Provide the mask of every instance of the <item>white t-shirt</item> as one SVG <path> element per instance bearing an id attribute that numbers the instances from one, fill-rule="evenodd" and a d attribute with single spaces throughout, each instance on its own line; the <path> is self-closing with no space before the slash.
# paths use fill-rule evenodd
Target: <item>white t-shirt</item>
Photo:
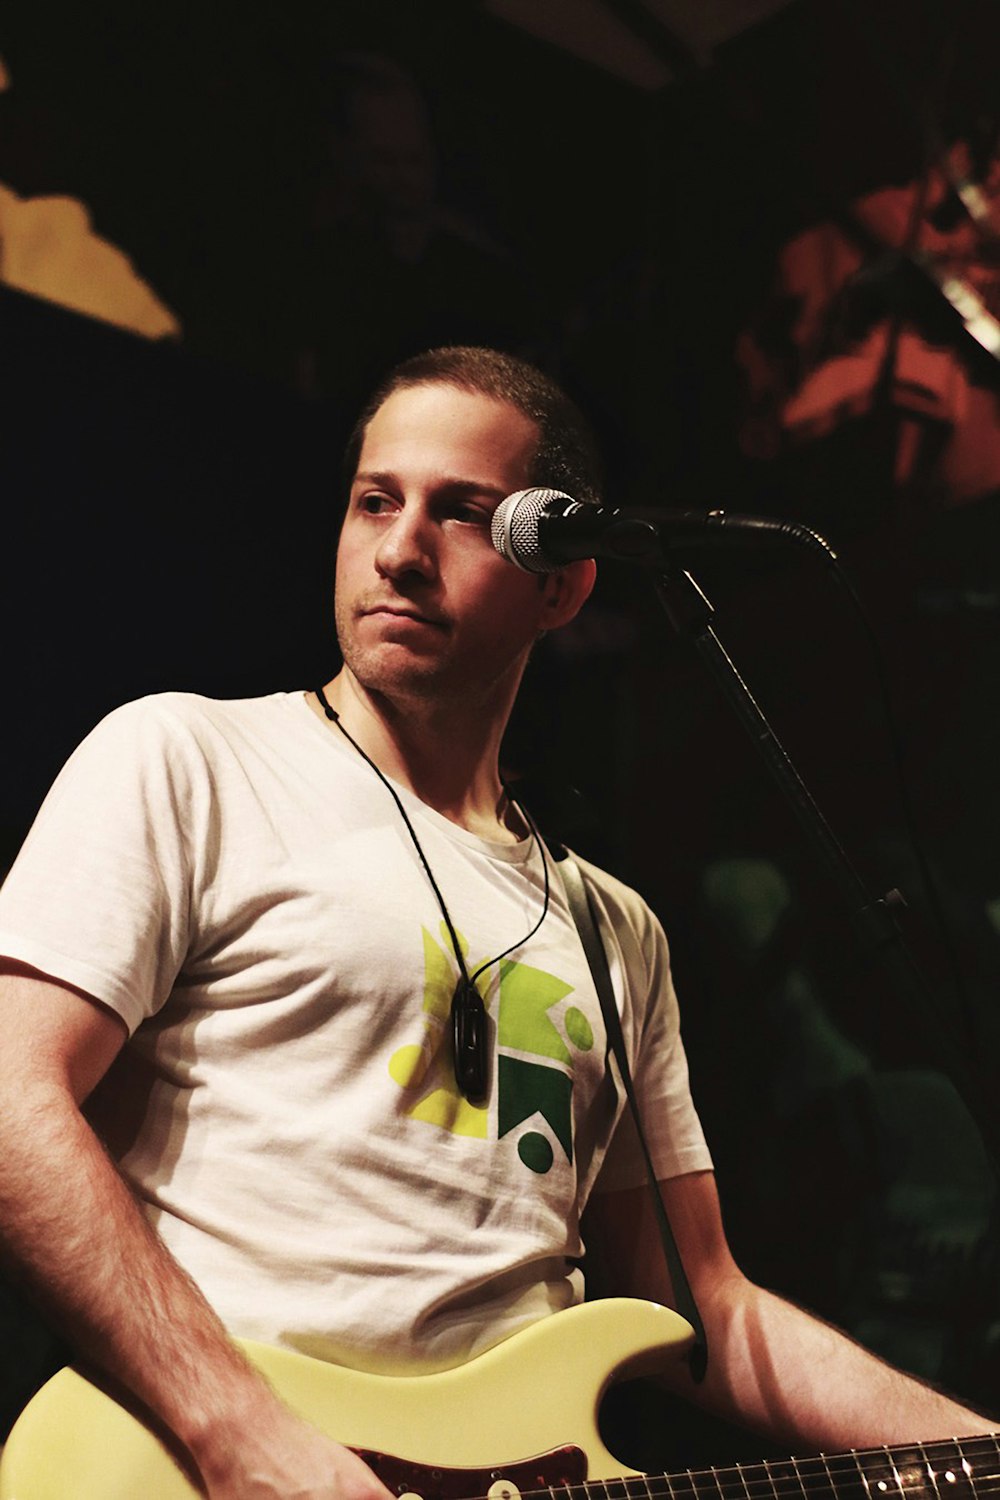
<path id="1" fill-rule="evenodd" d="M 545 869 L 535 841 L 495 845 L 464 831 L 397 787 L 454 921 L 487 1008 L 494 1061 L 487 1104 L 476 1108 L 456 1092 L 448 1044 L 448 1008 L 459 972 L 437 902 L 391 794 L 335 728 L 317 719 L 299 692 L 226 703 L 172 692 L 117 709 L 80 746 L 55 783 L 0 894 L 0 951 L 91 994 L 123 1017 L 131 1037 L 91 1102 L 92 1117 L 163 1238 L 233 1332 L 367 1369 L 453 1365 L 531 1320 L 581 1298 L 579 1214 L 600 1171 L 602 1191 L 646 1180 L 619 1094 L 608 1081 L 604 1027 L 587 964 L 550 855 L 550 907 L 538 932 L 498 963 L 490 961 L 529 932 L 542 910 Z M 651 1151 L 660 1177 L 707 1168 L 711 1163 L 691 1100 L 664 935 L 646 904 L 618 881 L 580 861 L 594 890 Z"/>

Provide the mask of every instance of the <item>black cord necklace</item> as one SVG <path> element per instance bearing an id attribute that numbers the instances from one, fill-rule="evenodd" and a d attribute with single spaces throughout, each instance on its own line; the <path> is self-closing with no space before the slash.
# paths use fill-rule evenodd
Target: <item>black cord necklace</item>
<path id="1" fill-rule="evenodd" d="M 489 1082 L 489 1055 L 487 1018 L 484 1003 L 475 983 L 481 974 L 517 948 L 527 943 L 541 927 L 549 908 L 550 892 L 549 872 L 543 843 L 533 820 L 525 807 L 512 796 L 506 784 L 502 783 L 505 796 L 517 809 L 529 829 L 542 859 L 544 891 L 541 915 L 527 934 L 481 965 L 469 976 L 459 940 L 442 894 L 411 821 L 394 787 L 378 766 L 345 728 L 320 686 L 314 690 L 328 720 L 334 724 L 373 771 L 393 798 L 433 890 L 449 935 L 460 976 L 451 1000 L 450 1021 L 455 1079 L 460 1092 L 470 1103 L 480 1103 L 487 1097 Z"/>

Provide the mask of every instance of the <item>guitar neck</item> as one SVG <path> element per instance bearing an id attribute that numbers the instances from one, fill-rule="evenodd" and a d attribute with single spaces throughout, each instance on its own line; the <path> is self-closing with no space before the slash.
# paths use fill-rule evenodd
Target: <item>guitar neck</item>
<path id="1" fill-rule="evenodd" d="M 890 1500 L 895 1496 L 917 1500 L 970 1500 L 972 1496 L 987 1497 L 1000 1491 L 1000 1440 L 992 1436 L 977 1436 L 972 1438 L 850 1452 L 804 1459 L 774 1461 L 594 1483 L 571 1488 L 598 1492 L 602 1500 L 825 1500 L 839 1497 L 843 1500 Z"/>

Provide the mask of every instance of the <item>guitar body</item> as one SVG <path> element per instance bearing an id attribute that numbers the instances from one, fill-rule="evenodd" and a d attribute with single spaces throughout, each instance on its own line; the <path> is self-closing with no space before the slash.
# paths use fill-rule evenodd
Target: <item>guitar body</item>
<path id="1" fill-rule="evenodd" d="M 361 1452 L 390 1488 L 432 1500 L 466 1500 L 489 1493 L 497 1500 L 532 1488 L 633 1474 L 604 1447 L 597 1425 L 601 1396 L 615 1378 L 649 1373 L 681 1358 L 693 1335 L 677 1314 L 650 1302 L 618 1298 L 579 1306 L 533 1324 L 462 1367 L 424 1375 L 393 1377 L 352 1371 L 285 1350 L 247 1343 L 242 1346 L 289 1405 L 328 1435 Z M 33 1398 L 14 1426 L 0 1461 L 0 1500 L 191 1500 L 200 1493 L 152 1430 L 79 1372 L 68 1368 L 57 1373 Z"/>

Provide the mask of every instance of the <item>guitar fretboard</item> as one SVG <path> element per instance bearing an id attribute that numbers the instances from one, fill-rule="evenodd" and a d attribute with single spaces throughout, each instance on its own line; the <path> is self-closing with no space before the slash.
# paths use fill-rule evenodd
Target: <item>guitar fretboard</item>
<path id="1" fill-rule="evenodd" d="M 610 1481 L 590 1481 L 529 1492 L 521 1500 L 647 1500 L 831 1500 L 831 1496 L 844 1500 L 962 1500 L 984 1500 L 1000 1490 L 1000 1440 L 993 1435 L 967 1439 L 854 1451 L 835 1455 L 686 1471 L 670 1475 L 654 1475 Z"/>

